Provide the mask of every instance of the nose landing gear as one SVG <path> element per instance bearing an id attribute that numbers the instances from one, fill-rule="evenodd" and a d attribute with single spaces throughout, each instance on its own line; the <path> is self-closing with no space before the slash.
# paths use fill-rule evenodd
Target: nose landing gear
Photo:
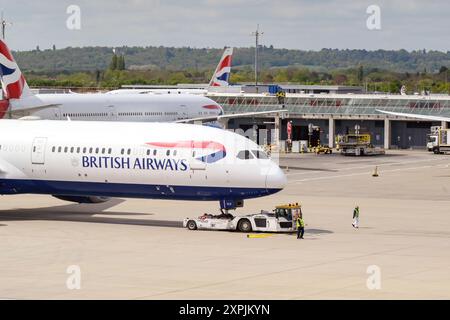
<path id="1" fill-rule="evenodd" d="M 228 214 L 228 210 L 234 210 L 237 208 L 243 207 L 244 205 L 244 200 L 240 200 L 232 199 L 230 200 L 226 199 L 222 199 L 224 200 L 220 200 L 220 208 L 223 214 L 225 209 L 226 214 L 227 212 Z"/>

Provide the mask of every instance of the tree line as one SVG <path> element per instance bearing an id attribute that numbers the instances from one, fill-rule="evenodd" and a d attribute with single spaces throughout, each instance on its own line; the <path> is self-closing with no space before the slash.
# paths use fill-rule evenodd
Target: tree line
<path id="1" fill-rule="evenodd" d="M 219 49 L 172 48 L 162 47 L 123 47 L 114 49 L 106 47 L 93 47 L 57 49 L 53 48 L 46 50 L 36 50 L 13 53 L 31 86 L 83 87 L 116 88 L 126 84 L 171 85 L 181 83 L 208 83 L 223 51 Z M 260 54 L 261 69 L 260 80 L 266 83 L 290 83 L 336 85 L 352 85 L 363 86 L 369 91 L 398 93 L 401 86 L 406 85 L 408 92 L 428 91 L 438 93 L 449 93 L 449 81 L 450 53 L 420 50 L 410 52 L 403 50 L 392 51 L 380 50 L 373 51 L 324 49 L 319 51 L 309 51 L 278 49 L 271 47 L 261 47 Z M 254 48 L 240 48 L 235 50 L 231 79 L 231 83 L 245 83 L 254 81 L 253 61 L 254 57 Z"/>
<path id="2" fill-rule="evenodd" d="M 127 69 L 148 70 L 160 69 L 165 70 L 198 70 L 211 69 L 216 66 L 223 51 L 222 49 L 157 47 L 123 47 L 118 48 L 102 47 L 89 47 L 77 48 L 71 47 L 60 49 L 52 48 L 17 52 L 13 53 L 23 71 L 48 72 L 73 72 L 98 70 L 104 70 L 108 67 L 113 55 L 125 56 L 127 61 Z M 377 50 L 373 51 L 361 50 L 353 50 L 323 49 L 319 51 L 313 51 L 277 49 L 272 46 L 263 46 L 260 50 L 260 62 L 263 69 L 273 68 L 304 67 L 322 71 L 350 68 L 360 64 L 368 68 L 383 68 L 390 71 L 415 73 L 426 71 L 432 73 L 437 72 L 441 66 L 450 66 L 450 52 L 418 50 L 409 52 L 405 50 Z M 236 48 L 232 63 L 236 67 L 252 66 L 254 62 L 254 48 Z"/>

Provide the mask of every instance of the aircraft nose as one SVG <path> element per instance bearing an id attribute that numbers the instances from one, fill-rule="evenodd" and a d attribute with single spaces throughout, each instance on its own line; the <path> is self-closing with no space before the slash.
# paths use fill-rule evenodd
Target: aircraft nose
<path id="1" fill-rule="evenodd" d="M 277 164 L 273 163 L 272 164 L 272 165 L 266 176 L 266 188 L 272 193 L 274 193 L 282 190 L 287 184 L 287 180 L 286 176 L 279 166 Z"/>

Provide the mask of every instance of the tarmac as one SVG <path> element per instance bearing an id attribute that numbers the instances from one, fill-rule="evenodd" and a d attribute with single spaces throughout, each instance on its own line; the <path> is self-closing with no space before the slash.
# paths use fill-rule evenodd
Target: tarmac
<path id="1" fill-rule="evenodd" d="M 297 240 L 295 235 L 277 234 L 264 237 L 251 237 L 239 232 L 191 231 L 182 228 L 181 220 L 186 217 L 197 217 L 205 212 L 218 213 L 218 203 L 152 200 L 115 199 L 106 203 L 93 205 L 70 204 L 48 196 L 26 195 L 1 197 L 0 206 L 0 298 L 5 299 L 309 299 L 450 299 L 450 155 L 436 155 L 422 151 L 389 151 L 386 156 L 363 157 L 344 157 L 340 155 L 289 154 L 281 157 L 280 162 L 288 177 L 289 184 L 282 192 L 268 197 L 250 200 L 236 214 L 255 213 L 262 209 L 272 209 L 275 205 L 296 202 L 302 203 L 306 225 L 305 240 Z M 352 212 L 355 205 L 360 205 L 361 221 L 359 230 L 352 227 Z M 380 177 L 371 177 L 376 165 Z"/>

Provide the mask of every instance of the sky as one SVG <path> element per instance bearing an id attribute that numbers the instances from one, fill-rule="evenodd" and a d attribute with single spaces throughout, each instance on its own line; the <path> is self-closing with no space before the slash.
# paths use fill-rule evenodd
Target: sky
<path id="1" fill-rule="evenodd" d="M 398 49 L 415 50 L 420 49 L 450 51 L 450 1 L 446 0 L 295 0 L 97 0 L 43 0 L 39 1 L 23 0 L 0 0 L 0 10 L 4 11 L 5 19 L 13 23 L 6 30 L 6 40 L 12 50 L 27 50 L 36 48 L 47 49 L 54 45 L 58 48 L 88 46 L 166 46 L 204 48 L 222 48 L 226 46 L 243 47 L 254 46 L 255 39 L 251 35 L 258 23 L 263 33 L 260 44 L 279 48 L 317 50 L 324 48 L 353 49 Z M 380 15 L 373 16 L 374 11 L 367 12 L 368 7 L 375 5 L 380 9 Z M 368 18 L 372 24 L 380 28 L 371 31 L 367 25 Z M 70 9 L 74 6 L 79 9 L 79 17 Z"/>

